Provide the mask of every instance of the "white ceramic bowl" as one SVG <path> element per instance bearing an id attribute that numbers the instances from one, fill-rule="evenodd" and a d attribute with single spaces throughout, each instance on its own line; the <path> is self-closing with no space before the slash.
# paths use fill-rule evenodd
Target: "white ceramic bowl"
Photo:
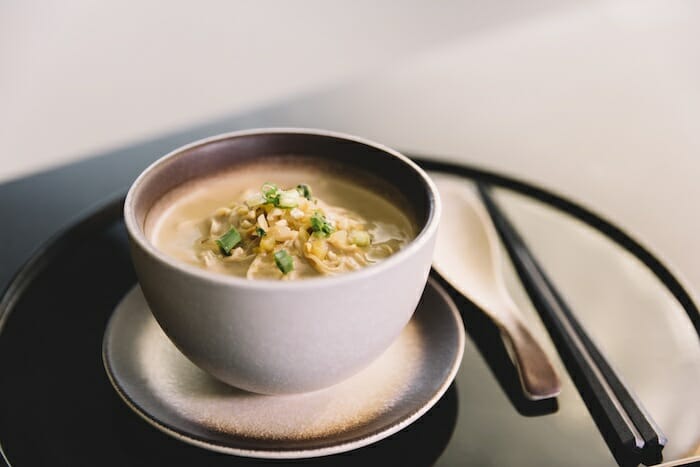
<path id="1" fill-rule="evenodd" d="M 437 189 L 424 171 L 404 156 L 388 148 L 359 138 L 326 131 L 294 129 L 262 129 L 225 134 L 196 142 L 173 151 L 150 166 L 135 181 L 126 198 L 124 216 L 130 239 L 133 261 L 145 297 L 157 321 L 176 346 L 198 366 L 224 382 L 249 391 L 270 394 L 298 393 L 324 388 L 353 375 L 380 355 L 400 333 L 415 309 L 428 278 L 440 214 L 440 203 Z M 253 159 L 291 154 L 327 159 L 372 173 L 398 189 L 406 199 L 419 227 L 418 236 L 402 250 L 380 263 L 342 275 L 293 281 L 249 280 L 207 271 L 169 257 L 154 247 L 144 234 L 145 218 L 155 201 L 180 184 Z"/>

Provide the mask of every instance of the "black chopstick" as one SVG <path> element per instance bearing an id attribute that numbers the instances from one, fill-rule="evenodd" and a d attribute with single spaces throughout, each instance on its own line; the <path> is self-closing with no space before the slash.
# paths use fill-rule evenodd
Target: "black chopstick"
<path id="1" fill-rule="evenodd" d="M 488 188 L 480 183 L 476 183 L 479 193 L 490 215 L 529 296 L 546 325 L 562 356 L 567 369 L 578 388 L 586 390 L 593 395 L 586 402 L 593 414 L 597 413 L 596 422 L 608 430 L 608 435 L 631 456 L 637 457 L 645 463 L 658 462 L 661 458 L 661 452 L 667 440 L 655 422 L 613 369 L 588 335 L 533 255 L 521 237 L 494 200 Z"/>

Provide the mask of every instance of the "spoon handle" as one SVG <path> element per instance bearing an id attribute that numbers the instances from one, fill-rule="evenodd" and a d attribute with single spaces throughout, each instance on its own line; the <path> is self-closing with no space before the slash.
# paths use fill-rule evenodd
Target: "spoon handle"
<path id="1" fill-rule="evenodd" d="M 504 322 L 499 323 L 503 337 L 509 348 L 514 359 L 525 395 L 529 400 L 539 400 L 557 396 L 561 390 L 561 382 L 547 355 L 538 342 L 521 320 L 510 314 L 514 318 Z"/>

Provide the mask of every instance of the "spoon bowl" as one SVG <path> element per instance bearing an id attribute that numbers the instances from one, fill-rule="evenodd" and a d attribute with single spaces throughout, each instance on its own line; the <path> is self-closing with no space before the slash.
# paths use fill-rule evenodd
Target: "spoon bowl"
<path id="1" fill-rule="evenodd" d="M 514 360 L 526 398 L 537 400 L 554 397 L 560 393 L 561 382 L 548 357 L 523 320 L 505 285 L 502 267 L 502 256 L 496 231 L 476 192 L 463 179 L 440 175 L 433 177 L 443 201 L 444 214 L 441 219 L 432 267 L 456 290 L 486 313 L 499 328 L 506 344 Z"/>

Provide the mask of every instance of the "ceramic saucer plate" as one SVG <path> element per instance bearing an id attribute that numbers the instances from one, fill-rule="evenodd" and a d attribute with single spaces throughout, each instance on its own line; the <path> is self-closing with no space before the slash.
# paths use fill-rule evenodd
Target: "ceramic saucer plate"
<path id="1" fill-rule="evenodd" d="M 225 385 L 202 371 L 181 354 L 166 336 L 152 316 L 138 286 L 131 290 L 115 309 L 106 330 L 103 343 L 103 361 L 111 383 L 128 406 L 153 426 L 178 439 L 211 450 L 248 457 L 286 459 L 322 456 L 348 451 L 376 442 L 400 430 L 416 420 L 438 401 L 452 382 L 460 365 L 465 343 L 464 327 L 458 311 L 444 290 L 431 279 L 428 284 L 412 319 L 389 349 L 368 367 L 349 379 L 324 390 L 296 395 L 268 396 L 250 393 Z"/>

